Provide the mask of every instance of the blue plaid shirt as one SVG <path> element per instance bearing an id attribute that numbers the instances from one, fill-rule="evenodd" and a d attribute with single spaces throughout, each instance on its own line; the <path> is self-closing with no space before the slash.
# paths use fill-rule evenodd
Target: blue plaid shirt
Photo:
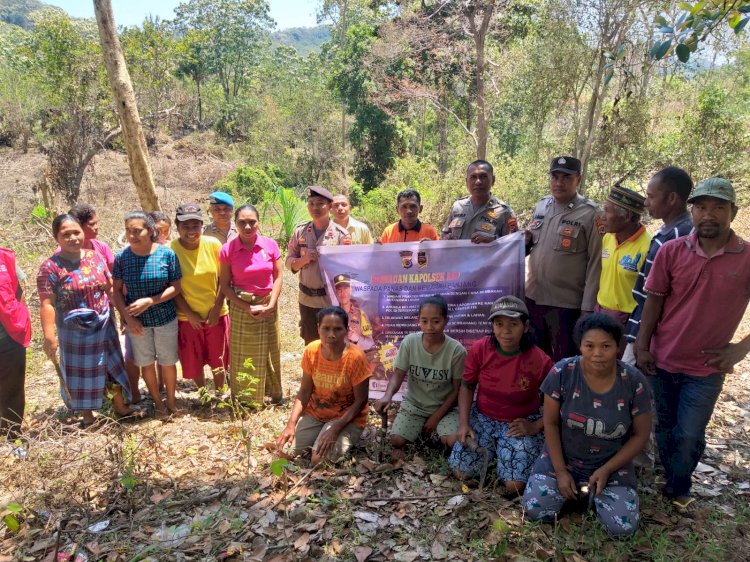
<path id="1" fill-rule="evenodd" d="M 179 263 L 173 251 L 167 247 L 160 245 L 152 254 L 145 256 L 140 256 L 134 253 L 130 247 L 126 248 L 116 256 L 112 274 L 114 279 L 123 281 L 126 289 L 125 301 L 127 306 L 140 298 L 160 295 L 170 284 L 181 279 L 182 275 Z M 176 307 L 174 299 L 157 304 L 149 308 L 138 317 L 144 327 L 157 327 L 167 324 L 176 318 Z"/>

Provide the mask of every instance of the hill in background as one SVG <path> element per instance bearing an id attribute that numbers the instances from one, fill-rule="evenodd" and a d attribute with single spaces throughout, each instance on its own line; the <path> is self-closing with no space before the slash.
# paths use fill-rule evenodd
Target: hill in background
<path id="1" fill-rule="evenodd" d="M 0 21 L 13 25 L 19 26 L 25 29 L 29 28 L 31 24 L 27 17 L 29 13 L 44 7 L 46 5 L 38 0 L 0 0 Z"/>
<path id="2" fill-rule="evenodd" d="M 298 27 L 281 30 L 272 33 L 271 37 L 274 45 L 282 45 L 294 47 L 300 55 L 305 56 L 314 51 L 318 51 L 323 43 L 330 38 L 330 26 L 326 25 L 320 25 L 313 27 Z"/>

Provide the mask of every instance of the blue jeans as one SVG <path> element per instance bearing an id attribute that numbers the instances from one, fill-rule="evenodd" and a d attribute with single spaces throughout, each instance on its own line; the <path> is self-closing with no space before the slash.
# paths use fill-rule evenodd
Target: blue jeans
<path id="1" fill-rule="evenodd" d="M 661 462 L 665 469 L 666 483 L 664 494 L 670 497 L 684 496 L 689 493 L 691 486 L 691 477 L 705 449 L 705 431 L 712 415 L 715 404 L 722 389 L 725 376 L 722 372 L 703 377 L 692 376 L 679 373 L 673 373 L 657 368 L 657 375 L 649 378 L 653 390 L 657 416 L 655 435 L 659 450 Z"/>

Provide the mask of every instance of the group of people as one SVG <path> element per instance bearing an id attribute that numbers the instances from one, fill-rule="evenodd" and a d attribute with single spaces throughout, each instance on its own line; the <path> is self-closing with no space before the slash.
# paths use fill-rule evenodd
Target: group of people
<path id="1" fill-rule="evenodd" d="M 176 397 L 178 360 L 185 379 L 194 380 L 199 388 L 205 385 L 204 366 L 210 366 L 216 389 L 224 387 L 229 371 L 233 396 L 253 409 L 264 405 L 264 396 L 277 405 L 283 402 L 280 373 L 280 350 L 277 303 L 281 288 L 280 251 L 275 241 L 259 234 L 259 213 L 251 204 L 236 208 L 229 194 L 217 192 L 209 196 L 212 222 L 204 227 L 203 213 L 197 202 L 178 206 L 174 215 L 177 237 L 170 240 L 172 221 L 164 212 L 129 212 L 124 219 L 124 248 L 115 256 L 109 246 L 98 239 L 98 218 L 92 206 L 81 203 L 52 221 L 52 236 L 59 247 L 40 267 L 37 278 L 44 351 L 60 373 L 61 395 L 69 409 L 82 413 L 81 427 L 93 424 L 108 392 L 117 417 L 143 417 L 139 384 L 141 377 L 155 405 L 155 417 L 162 419 L 178 412 Z M 2 250 L 3 264 L 3 331 L 0 341 L 13 359 L 7 387 L 3 380 L 2 420 L 16 437 L 24 409 L 23 385 L 25 368 L 23 346 L 29 345 L 30 325 L 19 279 L 23 279 L 10 250 Z M 114 311 L 119 315 L 125 345 L 121 344 Z M 25 330 L 14 329 L 23 321 Z"/>
<path id="2" fill-rule="evenodd" d="M 373 405 L 383 413 L 406 377 L 409 385 L 390 433 L 394 459 L 403 458 L 405 446 L 425 434 L 434 434 L 450 449 L 449 464 L 458 478 L 476 477 L 483 462 L 477 447 L 487 450 L 508 493 L 523 494 L 522 504 L 531 519 L 554 520 L 566 500 L 577 497 L 583 488 L 591 489 L 598 518 L 612 535 L 628 535 L 637 529 L 639 518 L 634 459 L 647 452 L 653 426 L 664 475 L 662 493 L 680 510 L 691 509 L 691 478 L 705 447 L 705 432 L 726 375 L 750 350 L 750 334 L 735 345 L 730 343 L 750 299 L 750 252 L 730 226 L 737 212 L 736 195 L 729 180 L 711 177 L 694 186 L 689 174 L 675 166 L 662 169 L 651 178 L 644 196 L 619 184 L 612 188 L 602 206 L 580 195 L 581 161 L 562 155 L 550 163 L 550 194 L 539 201 L 525 230 L 528 269 L 524 300 L 508 295 L 495 302 L 490 311 L 491 335 L 474 343 L 468 351 L 443 332 L 448 321 L 448 306 L 439 294 L 422 301 L 416 315 L 421 331 L 402 339 L 385 395 Z M 331 304 L 317 263 L 319 246 L 353 244 L 371 238 L 362 234 L 362 225 L 348 216 L 348 201 L 315 186 L 307 194 L 312 221 L 299 225 L 289 244 L 286 265 L 300 276 L 300 334 L 308 344 L 303 361 L 303 382 L 286 427 L 277 442 L 280 447 L 294 440 L 296 453 L 311 452 L 313 461 L 340 459 L 364 427 L 365 390 L 363 351 L 340 335 L 350 331 L 351 314 Z M 465 239 L 481 245 L 519 230 L 513 210 L 491 193 L 495 180 L 491 164 L 478 160 L 467 167 L 466 184 L 470 195 L 454 203 L 442 229 L 442 239 Z M 417 218 L 421 205 L 418 195 L 405 191 L 396 198 L 400 221 L 385 229 L 380 242 L 427 241 L 438 238 Z M 651 237 L 640 220 L 645 211 L 665 223 Z M 328 210 L 340 198 L 331 222 Z M 402 205 L 403 199 L 413 199 L 413 205 Z"/>
<path id="3" fill-rule="evenodd" d="M 435 434 L 450 451 L 448 462 L 458 479 L 477 477 L 483 461 L 477 448 L 488 450 L 507 493 L 520 496 L 530 519 L 551 520 L 584 485 L 593 491 L 597 516 L 612 535 L 634 533 L 639 519 L 634 459 L 647 448 L 653 425 L 665 479 L 663 493 L 682 509 L 689 509 L 691 476 L 705 447 L 705 431 L 726 375 L 750 350 L 750 335 L 735 345 L 730 343 L 750 298 L 750 249 L 730 228 L 737 211 L 735 190 L 725 178 L 708 178 L 694 188 L 689 174 L 668 166 L 651 177 L 645 196 L 617 184 L 601 206 L 578 193 L 582 163 L 572 156 L 553 157 L 549 168 L 550 193 L 538 202 L 524 231 L 528 266 L 525 297 L 505 295 L 491 305 L 488 334 L 467 349 L 444 332 L 449 319 L 448 303 L 438 294 L 423 300 L 415 312 L 420 330 L 402 339 L 385 394 L 373 406 L 384 413 L 405 378 L 409 386 L 391 430 L 392 457 L 403 458 L 405 447 L 425 434 Z M 178 359 L 184 376 L 204 386 L 204 365 L 210 366 L 217 387 L 228 378 L 234 397 L 255 406 L 283 403 L 278 306 L 283 265 L 299 276 L 299 332 L 306 345 L 301 361 L 302 379 L 286 427 L 276 442 L 280 448 L 293 441 L 296 454 L 310 453 L 312 462 L 340 460 L 357 442 L 366 424 L 371 368 L 362 347 L 373 338 L 368 320 L 351 299 L 339 297 L 335 307 L 318 265 L 320 246 L 464 239 L 483 245 L 520 229 L 513 210 L 493 194 L 494 172 L 489 162 L 478 160 L 467 166 L 467 197 L 454 202 L 440 231 L 419 220 L 423 201 L 413 188 L 399 192 L 395 204 L 399 219 L 375 239 L 366 224 L 352 217 L 349 199 L 316 185 L 307 189 L 309 220 L 298 225 L 289 240 L 284 265 L 277 242 L 260 234 L 260 213 L 250 204 L 236 208 L 230 195 L 216 191 L 209 197 L 212 222 L 204 227 L 202 210 L 196 202 L 178 206 L 174 217 L 178 238 L 169 241 L 169 217 L 136 211 L 124 217 L 126 247 L 115 256 L 98 238 L 97 217 L 90 205 L 78 205 L 52 222 L 57 251 L 42 264 L 37 278 L 45 352 L 59 367 L 66 404 L 83 414 L 82 425 L 92 424 L 108 387 L 117 415 L 133 416 L 140 398 L 138 383 L 142 376 L 160 418 L 174 412 Z M 13 368 L 2 377 L 2 426 L 17 434 L 23 414 L 23 347 L 29 343 L 29 321 L 12 252 L 0 250 L 0 353 Z M 646 210 L 665 224 L 651 237 L 640 220 Z M 125 353 L 121 351 L 113 310 L 117 309 L 125 334 Z M 335 279 L 335 293 L 345 295 L 348 278 Z"/>

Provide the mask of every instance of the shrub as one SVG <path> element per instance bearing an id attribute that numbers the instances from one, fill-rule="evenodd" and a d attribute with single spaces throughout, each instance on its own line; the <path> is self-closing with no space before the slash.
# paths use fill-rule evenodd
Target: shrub
<path id="1" fill-rule="evenodd" d="M 270 174 L 266 171 L 260 168 L 242 165 L 214 184 L 213 188 L 216 190 L 230 193 L 235 199 L 238 206 L 247 202 L 257 206 L 263 201 L 265 192 L 274 191 L 277 178 L 274 173 L 276 170 L 272 169 Z"/>

